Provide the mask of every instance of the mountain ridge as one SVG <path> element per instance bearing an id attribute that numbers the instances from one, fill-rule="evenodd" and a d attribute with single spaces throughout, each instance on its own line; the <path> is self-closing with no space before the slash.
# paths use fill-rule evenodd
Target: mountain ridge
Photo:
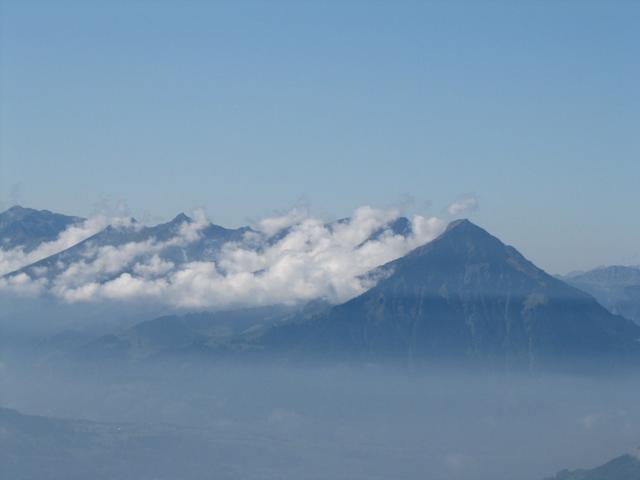
<path id="1" fill-rule="evenodd" d="M 568 283 L 594 296 L 599 302 L 613 313 L 621 315 L 640 324 L 640 268 L 632 266 L 614 265 L 599 267 L 588 271 L 566 276 L 562 278 Z"/>
<path id="2" fill-rule="evenodd" d="M 582 469 L 570 471 L 565 470 L 552 477 L 545 480 L 637 480 L 640 476 L 640 457 L 637 451 L 635 452 L 622 455 L 602 465 L 589 469 Z"/>

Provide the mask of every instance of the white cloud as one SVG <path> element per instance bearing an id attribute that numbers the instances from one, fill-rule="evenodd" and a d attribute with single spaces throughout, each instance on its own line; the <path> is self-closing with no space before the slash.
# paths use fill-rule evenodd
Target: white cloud
<path id="1" fill-rule="evenodd" d="M 163 275 L 171 271 L 175 266 L 174 262 L 162 260 L 156 253 L 146 262 L 136 263 L 133 268 L 134 273 L 142 277 L 155 277 Z"/>
<path id="2" fill-rule="evenodd" d="M 280 231 L 285 229 L 298 223 L 305 219 L 306 215 L 305 211 L 299 208 L 295 208 L 283 215 L 264 219 L 259 222 L 257 226 L 257 229 L 269 236 L 274 235 Z"/>
<path id="3" fill-rule="evenodd" d="M 447 208 L 447 212 L 450 216 L 455 217 L 459 216 L 466 215 L 478 209 L 479 203 L 478 198 L 474 195 L 467 195 L 450 204 Z"/>
<path id="4" fill-rule="evenodd" d="M 72 225 L 62 232 L 55 240 L 42 243 L 35 249 L 26 253 L 23 248 L 19 247 L 9 250 L 4 250 L 0 249 L 0 275 L 14 271 L 62 251 L 88 238 L 102 230 L 109 225 L 121 226 L 128 225 L 132 225 L 130 218 L 109 218 L 103 215 L 99 215 L 86 220 L 81 223 Z"/>
<path id="5" fill-rule="evenodd" d="M 55 296 L 69 302 L 83 302 L 105 299 L 119 300 L 142 299 L 187 308 L 216 308 L 298 302 L 322 297 L 334 302 L 341 302 L 361 293 L 371 286 L 372 279 L 363 279 L 362 274 L 399 257 L 436 237 L 445 227 L 444 220 L 416 215 L 410 219 L 412 233 L 407 236 L 397 235 L 387 228 L 380 236 L 376 234 L 399 216 L 397 211 L 363 207 L 356 210 L 349 221 L 327 224 L 320 219 L 304 216 L 298 211 L 273 219 L 266 219 L 258 224 L 260 230 L 241 241 L 226 243 L 212 261 L 193 261 L 177 263 L 161 256 L 168 247 L 185 247 L 200 239 L 204 227 L 209 224 L 203 214 L 196 213 L 194 222 L 184 222 L 173 237 L 163 242 L 152 239 L 115 246 L 88 247 L 82 259 L 63 266 L 60 273 L 47 281 L 44 276 L 20 281 L 38 283 L 38 291 L 45 289 Z M 282 238 L 266 240 L 284 228 L 288 229 Z"/>
<path id="6" fill-rule="evenodd" d="M 46 278 L 39 278 L 33 279 L 25 273 L 21 273 L 10 277 L 0 278 L 0 291 L 11 293 L 16 295 L 27 296 L 39 295 L 45 291 L 47 284 Z"/>

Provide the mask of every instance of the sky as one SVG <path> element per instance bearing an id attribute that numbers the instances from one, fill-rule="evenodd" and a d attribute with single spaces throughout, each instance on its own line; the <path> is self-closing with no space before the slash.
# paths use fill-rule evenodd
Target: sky
<path id="1" fill-rule="evenodd" d="M 19 204 L 86 216 L 106 207 L 125 206 L 134 215 L 152 221 L 168 220 L 178 212 L 203 207 L 213 222 L 234 227 L 301 205 L 322 217 L 339 218 L 364 205 L 446 217 L 449 203 L 473 197 L 479 205 L 470 218 L 551 272 L 564 272 L 606 264 L 640 264 L 640 28 L 640 1 L 399 2 L 311 1 L 286 2 L 124 1 L 66 1 L 0 0 L 0 208 Z"/>

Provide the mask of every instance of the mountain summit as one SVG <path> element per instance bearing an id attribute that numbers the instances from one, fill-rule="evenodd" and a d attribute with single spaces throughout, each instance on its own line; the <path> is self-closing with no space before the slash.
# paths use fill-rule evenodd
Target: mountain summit
<path id="1" fill-rule="evenodd" d="M 612 359 L 637 355 L 640 327 L 625 319 L 611 314 L 588 295 L 545 273 L 514 249 L 468 220 L 459 220 L 451 223 L 439 238 L 376 270 L 384 279 L 369 291 L 321 314 L 270 330 L 259 341 L 268 348 L 288 348 L 314 352 L 323 356 L 355 355 L 367 359 L 388 357 L 409 361 L 421 359 L 484 362 L 531 368 L 566 359 L 587 359 L 605 363 Z"/>
<path id="2" fill-rule="evenodd" d="M 27 251 L 31 251 L 44 242 L 54 241 L 64 230 L 73 225 L 81 223 L 85 219 L 81 218 L 54 213 L 48 210 L 37 210 L 16 205 L 0 213 L 0 248 L 7 250 L 20 247 Z"/>

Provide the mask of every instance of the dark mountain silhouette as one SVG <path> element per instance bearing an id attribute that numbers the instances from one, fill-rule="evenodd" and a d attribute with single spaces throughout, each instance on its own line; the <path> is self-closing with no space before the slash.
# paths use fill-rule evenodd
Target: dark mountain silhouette
<path id="1" fill-rule="evenodd" d="M 549 275 L 534 265 L 514 249 L 467 220 L 452 222 L 439 238 L 378 269 L 387 277 L 366 293 L 317 315 L 300 318 L 290 324 L 273 328 L 252 341 L 257 348 L 272 351 L 302 352 L 328 358 L 345 356 L 366 359 L 392 358 L 408 362 L 430 359 L 495 363 L 515 367 L 536 368 L 559 361 L 588 360 L 597 364 L 638 357 L 640 328 L 628 320 L 610 313 L 587 294 Z"/>

